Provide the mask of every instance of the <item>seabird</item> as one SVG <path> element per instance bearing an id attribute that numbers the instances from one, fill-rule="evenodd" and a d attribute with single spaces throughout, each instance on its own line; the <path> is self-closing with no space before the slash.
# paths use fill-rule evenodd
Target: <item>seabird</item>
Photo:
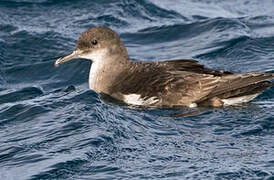
<path id="1" fill-rule="evenodd" d="M 168 107 L 185 106 L 192 107 L 203 106 L 220 107 L 228 105 L 232 105 L 250 101 L 256 97 L 264 90 L 274 85 L 270 80 L 274 78 L 274 74 L 268 73 L 257 73 L 235 74 L 230 72 L 215 70 L 211 69 L 199 64 L 197 60 L 173 60 L 154 62 L 140 62 L 130 60 L 126 49 L 118 34 L 109 28 L 105 27 L 95 27 L 87 30 L 81 34 L 78 40 L 76 49 L 70 54 L 56 60 L 55 66 L 73 59 L 82 58 L 88 59 L 92 61 L 89 78 L 89 87 L 96 92 L 109 95 L 128 104 L 152 107 Z"/>

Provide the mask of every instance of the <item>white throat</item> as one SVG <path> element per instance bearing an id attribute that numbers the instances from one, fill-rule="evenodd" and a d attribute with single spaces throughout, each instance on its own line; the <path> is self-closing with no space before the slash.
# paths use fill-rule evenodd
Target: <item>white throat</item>
<path id="1" fill-rule="evenodd" d="M 103 81 L 102 80 L 103 76 L 98 74 L 105 72 L 104 71 L 105 67 L 106 67 L 105 65 L 107 62 L 105 60 L 108 53 L 107 49 L 99 49 L 91 53 L 87 53 L 80 56 L 82 58 L 90 59 L 93 62 L 90 69 L 89 78 L 89 88 L 98 92 L 99 91 L 101 91 L 97 88 L 99 88 L 99 83 Z"/>

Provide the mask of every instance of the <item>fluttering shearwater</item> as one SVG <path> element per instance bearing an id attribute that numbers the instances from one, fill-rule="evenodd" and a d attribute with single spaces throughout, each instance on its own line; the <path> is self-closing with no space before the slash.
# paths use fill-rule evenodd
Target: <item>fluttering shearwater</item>
<path id="1" fill-rule="evenodd" d="M 89 29 L 82 33 L 78 40 L 76 49 L 71 54 L 56 60 L 55 66 L 70 60 L 77 58 L 83 58 L 91 60 L 93 62 L 90 69 L 89 82 L 89 88 L 97 92 L 109 95 L 128 104 L 155 107 L 167 107 L 186 106 L 190 107 L 205 106 L 222 107 L 220 106 L 231 105 L 250 101 L 256 97 L 264 90 L 274 85 L 274 83 L 267 80 L 274 79 L 274 74 L 268 73 L 257 73 L 235 74 L 229 72 L 210 69 L 201 65 L 195 60 L 172 60 L 157 62 L 138 62 L 130 60 L 126 49 L 118 34 L 109 28 L 105 27 L 95 27 Z"/>

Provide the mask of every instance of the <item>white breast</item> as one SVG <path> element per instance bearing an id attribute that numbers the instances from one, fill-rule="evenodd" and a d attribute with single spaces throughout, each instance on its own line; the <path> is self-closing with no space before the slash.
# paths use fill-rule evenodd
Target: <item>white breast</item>
<path id="1" fill-rule="evenodd" d="M 96 50 L 93 50 L 95 51 L 85 54 L 84 54 L 79 57 L 92 60 L 93 63 L 92 64 L 90 69 L 89 80 L 89 85 L 90 89 L 96 90 L 96 83 L 97 83 L 102 80 L 99 78 L 103 78 L 97 75 L 103 70 L 101 69 L 104 68 L 106 61 L 105 63 L 105 58 L 108 52 L 106 49 L 100 49 Z"/>
<path id="2" fill-rule="evenodd" d="M 97 74 L 99 73 L 100 69 L 100 63 L 93 62 L 90 69 L 89 78 L 89 85 L 90 89 L 91 89 L 95 90 L 95 86 L 98 81 L 98 77 L 99 78 Z"/>

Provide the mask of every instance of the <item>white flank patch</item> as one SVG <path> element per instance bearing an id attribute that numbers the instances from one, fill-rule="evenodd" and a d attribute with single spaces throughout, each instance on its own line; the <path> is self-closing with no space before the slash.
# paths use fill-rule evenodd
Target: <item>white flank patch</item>
<path id="1" fill-rule="evenodd" d="M 130 95 L 125 95 L 123 96 L 124 102 L 128 103 L 126 104 L 141 105 L 151 105 L 159 101 L 157 98 L 158 97 L 152 97 L 148 99 L 145 100 L 141 98 L 141 95 L 137 94 L 128 94 Z"/>
<path id="2" fill-rule="evenodd" d="M 241 103 L 245 103 L 250 101 L 257 97 L 259 94 L 260 93 L 258 93 L 254 94 L 245 96 L 238 97 L 226 99 L 222 99 L 223 102 L 225 106 L 234 105 L 240 104 Z"/>
<path id="3" fill-rule="evenodd" d="M 195 103 L 191 103 L 189 106 L 189 108 L 196 108 L 197 106 L 197 104 Z"/>

